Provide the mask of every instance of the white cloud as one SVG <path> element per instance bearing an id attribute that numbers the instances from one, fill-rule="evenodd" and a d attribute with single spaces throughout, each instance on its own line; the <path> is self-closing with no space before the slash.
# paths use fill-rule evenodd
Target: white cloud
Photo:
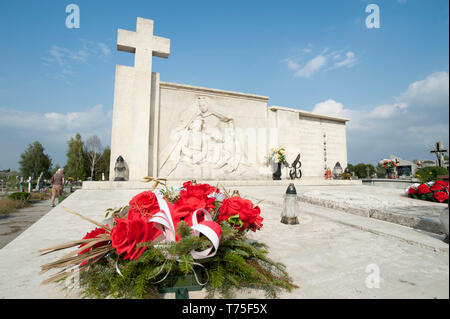
<path id="1" fill-rule="evenodd" d="M 339 52 L 335 51 L 333 52 L 331 52 L 330 55 L 334 61 L 335 60 L 336 60 L 340 58 L 341 56 L 341 54 Z"/>
<path id="2" fill-rule="evenodd" d="M 312 76 L 313 74 L 317 72 L 326 64 L 327 59 L 328 58 L 322 55 L 318 55 L 312 59 L 307 62 L 305 66 L 301 68 L 296 71 L 295 76 L 300 77 L 308 78 Z"/>
<path id="3" fill-rule="evenodd" d="M 413 105 L 416 105 L 422 107 L 438 107 L 444 105 L 448 105 L 449 95 L 449 73 L 445 71 L 434 73 L 428 76 L 423 80 L 414 82 L 408 86 L 407 90 L 400 95 L 397 100 Z"/>
<path id="4" fill-rule="evenodd" d="M 312 52 L 312 45 L 308 43 L 308 47 L 301 49 L 297 55 L 284 59 L 288 69 L 295 72 L 293 76 L 298 77 L 309 78 L 322 70 L 327 71 L 344 67 L 350 68 L 357 64 L 358 60 L 355 53 L 351 51 L 347 51 L 344 58 L 341 51 L 333 51 L 327 54 L 328 48 L 323 49 L 321 53 L 303 63 L 299 60 L 305 59 L 306 55 Z M 330 60 L 332 64 L 330 68 L 325 69 L 325 67 L 329 62 Z"/>
<path id="5" fill-rule="evenodd" d="M 352 157 L 357 157 L 357 160 L 374 163 L 389 154 L 393 154 L 410 160 L 431 158 L 429 152 L 436 141 L 441 141 L 448 146 L 449 118 L 449 92 L 448 88 L 449 80 L 448 71 L 431 73 L 425 79 L 411 83 L 407 89 L 392 99 L 392 103 L 388 103 L 359 110 L 349 110 L 351 117 L 348 128 L 349 163 L 353 161 Z M 336 106 L 337 111 L 346 109 L 342 106 Z"/>
<path id="6" fill-rule="evenodd" d="M 286 60 L 288 68 L 291 70 L 296 70 L 300 67 L 299 64 L 289 58 Z"/>
<path id="7" fill-rule="evenodd" d="M 51 73 L 47 73 L 47 76 L 54 79 L 62 81 L 69 85 L 73 84 L 68 80 L 68 75 L 73 75 L 76 64 L 83 63 L 88 63 L 92 57 L 105 61 L 111 54 L 111 50 L 105 43 L 86 40 L 80 40 L 81 45 L 76 48 L 67 48 L 56 45 L 52 45 L 43 58 L 44 64 L 50 68 L 56 66 L 57 71 Z"/>
<path id="8" fill-rule="evenodd" d="M 447 71 L 431 73 L 425 79 L 413 82 L 401 93 L 397 96 L 392 98 L 392 102 L 375 106 L 356 109 L 345 107 L 343 103 L 330 99 L 316 104 L 313 109 L 314 113 L 350 118 L 347 124 L 349 161 L 351 163 L 356 164 L 355 160 L 361 162 L 374 163 L 390 154 L 394 154 L 409 160 L 430 158 L 429 151 L 433 146 L 435 142 L 441 140 L 447 147 L 448 141 L 449 124 L 448 120 L 449 112 L 449 92 L 448 88 L 449 78 Z"/>
<path id="9" fill-rule="evenodd" d="M 385 119 L 391 117 L 395 114 L 400 110 L 404 110 L 408 107 L 406 103 L 395 103 L 393 104 L 386 104 L 375 107 L 368 115 L 368 117 L 373 118 Z"/>
<path id="10" fill-rule="evenodd" d="M 335 69 L 343 67 L 351 68 L 352 67 L 357 63 L 357 58 L 355 57 L 355 53 L 351 51 L 347 51 L 345 59 L 342 60 L 335 63 L 330 69 Z M 336 59 L 340 57 L 338 54 L 337 57 L 335 54 L 334 59 Z"/>
<path id="11" fill-rule="evenodd" d="M 314 113 L 333 116 L 342 117 L 350 117 L 351 115 L 351 110 L 345 109 L 342 103 L 336 101 L 332 99 L 328 99 L 328 100 L 315 104 L 314 109 L 311 111 Z"/>
<path id="12" fill-rule="evenodd" d="M 37 140 L 43 144 L 47 152 L 53 159 L 54 164 L 64 165 L 66 160 L 67 141 L 77 133 L 80 133 L 84 140 L 90 136 L 96 135 L 101 139 L 103 146 L 110 144 L 112 114 L 112 110 L 104 108 L 101 104 L 87 108 L 83 111 L 69 112 L 64 113 L 56 112 L 40 113 L 34 112 L 20 111 L 8 108 L 0 107 L 0 139 L 3 145 L 12 145 L 5 156 L 0 161 L 0 167 L 17 167 L 17 162 L 27 145 Z M 7 140 L 1 140 L 7 135 Z"/>
<path id="13" fill-rule="evenodd" d="M 54 45 L 48 50 L 48 56 L 43 58 L 45 62 L 51 63 L 55 63 L 63 68 L 69 66 L 72 61 L 81 62 L 86 62 L 88 53 L 84 50 L 78 50 L 76 51 Z"/>
<path id="14" fill-rule="evenodd" d="M 111 50 L 110 48 L 106 46 L 107 45 L 103 43 L 99 43 L 98 45 L 102 53 L 105 57 L 109 56 L 111 54 Z"/>
<path id="15" fill-rule="evenodd" d="M 349 131 L 364 131 L 372 129 L 370 126 L 363 124 L 364 114 L 357 110 L 345 108 L 343 104 L 332 99 L 327 100 L 316 104 L 315 105 L 312 111 L 313 113 L 332 116 L 347 118 L 350 120 L 347 123 L 347 127 Z"/>
<path id="16" fill-rule="evenodd" d="M 102 105 L 98 104 L 81 112 L 73 112 L 61 113 L 53 112 L 40 114 L 40 113 L 18 111 L 13 109 L 4 108 L 0 108 L 0 125 L 3 127 L 8 127 L 14 129 L 24 129 L 32 131 L 47 132 L 57 132 L 65 134 L 68 132 L 72 133 L 78 130 L 89 131 L 98 128 L 104 129 L 106 123 L 109 123 L 111 119 L 111 112 L 105 111 Z"/>

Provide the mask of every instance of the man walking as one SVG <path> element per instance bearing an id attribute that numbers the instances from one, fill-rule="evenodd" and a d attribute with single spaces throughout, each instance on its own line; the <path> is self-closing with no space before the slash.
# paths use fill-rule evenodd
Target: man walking
<path id="1" fill-rule="evenodd" d="M 59 168 L 57 171 L 52 177 L 50 181 L 52 183 L 51 202 L 51 207 L 55 207 L 55 197 L 58 196 L 58 197 L 62 195 L 62 192 L 65 180 L 63 169 Z"/>

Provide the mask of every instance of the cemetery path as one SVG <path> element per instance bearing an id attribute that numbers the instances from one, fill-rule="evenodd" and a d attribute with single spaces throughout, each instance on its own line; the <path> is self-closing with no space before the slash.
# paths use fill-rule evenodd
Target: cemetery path
<path id="1" fill-rule="evenodd" d="M 22 208 L 15 212 L 5 215 L 0 216 L 0 249 L 1 249 L 13 240 L 38 220 L 44 215 L 52 209 L 50 206 L 50 200 L 43 200 L 43 201 L 32 203 L 30 207 Z"/>

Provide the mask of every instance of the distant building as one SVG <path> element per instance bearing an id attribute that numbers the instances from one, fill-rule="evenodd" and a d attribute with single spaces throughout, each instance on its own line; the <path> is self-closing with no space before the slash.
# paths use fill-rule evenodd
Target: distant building
<path id="1" fill-rule="evenodd" d="M 437 166 L 436 160 L 422 160 L 424 161 L 419 161 L 421 164 L 420 168 L 421 167 L 432 167 Z"/>
<path id="2" fill-rule="evenodd" d="M 418 168 L 429 167 L 434 167 L 438 166 L 437 160 L 424 160 L 422 161 L 418 161 L 418 164 L 422 164 L 418 166 L 420 167 Z M 449 166 L 449 160 L 447 159 L 446 158 L 443 162 L 443 167 L 447 168 L 448 170 Z"/>
<path id="3" fill-rule="evenodd" d="M 379 162 L 381 163 L 385 161 L 393 161 L 397 164 L 396 171 L 396 175 L 399 177 L 413 177 L 418 168 L 419 168 L 418 165 L 413 162 L 403 159 L 397 156 L 391 154 L 388 159 L 384 159 Z"/>

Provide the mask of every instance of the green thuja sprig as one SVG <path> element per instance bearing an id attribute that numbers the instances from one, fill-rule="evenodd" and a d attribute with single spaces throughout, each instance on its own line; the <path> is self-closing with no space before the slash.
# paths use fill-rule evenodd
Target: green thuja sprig
<path id="1" fill-rule="evenodd" d="M 123 260 L 115 254 L 103 259 L 89 267 L 80 280 L 85 297 L 104 298 L 108 297 L 119 298 L 159 298 L 158 287 L 168 286 L 167 280 L 163 280 L 166 275 L 175 276 L 182 276 L 195 272 L 199 274 L 205 271 L 194 263 L 201 263 L 208 273 L 202 278 L 210 278 L 205 286 L 206 297 L 211 298 L 217 295 L 226 298 L 232 298 L 238 290 L 259 289 L 264 291 L 267 298 L 277 298 L 281 291 L 290 291 L 297 287 L 289 276 L 284 265 L 269 259 L 267 245 L 259 242 L 249 240 L 242 231 L 233 228 L 227 221 L 221 222 L 222 232 L 220 246 L 214 257 L 194 261 L 190 253 L 193 250 L 203 250 L 212 245 L 207 238 L 194 236 L 189 226 L 184 222 L 178 223 L 177 234 L 181 237 L 178 242 L 161 244 L 147 243 L 139 243 L 140 247 L 147 247 L 140 258 L 133 261 Z M 122 276 L 117 273 L 115 269 L 116 261 Z"/>

